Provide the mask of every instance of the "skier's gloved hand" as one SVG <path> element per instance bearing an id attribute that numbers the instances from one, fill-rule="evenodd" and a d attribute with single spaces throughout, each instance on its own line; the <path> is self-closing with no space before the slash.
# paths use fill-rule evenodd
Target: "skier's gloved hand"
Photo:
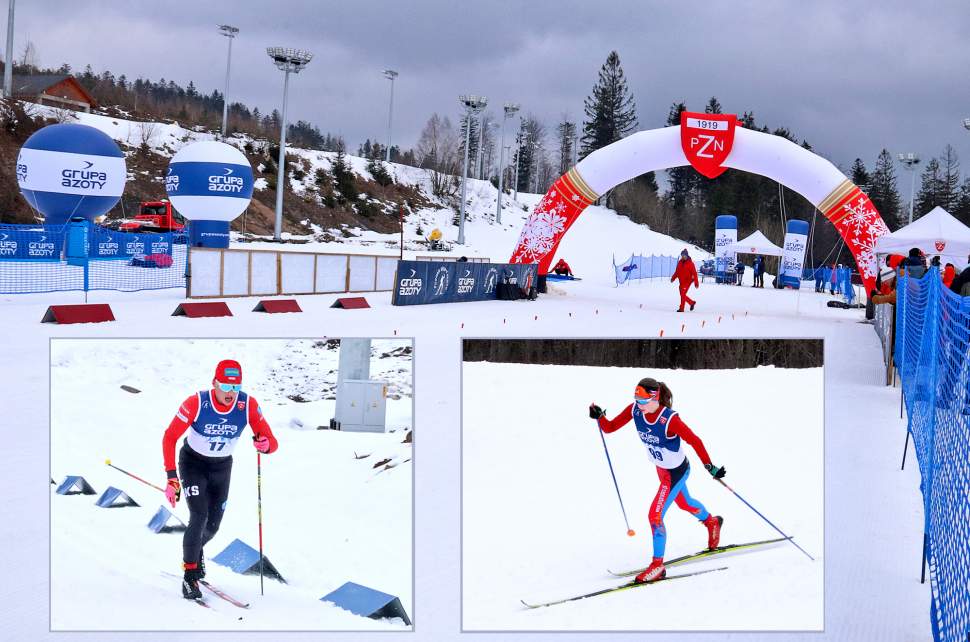
<path id="1" fill-rule="evenodd" d="M 171 506 L 174 508 L 181 495 L 181 488 L 179 480 L 175 477 L 172 477 L 168 479 L 165 491 L 165 495 Z"/>
<path id="2" fill-rule="evenodd" d="M 605 415 L 605 411 L 596 404 L 591 404 L 589 408 L 589 414 L 590 418 L 597 420 Z"/>
<path id="3" fill-rule="evenodd" d="M 717 467 L 712 464 L 705 464 L 705 469 L 716 479 L 722 479 L 726 474 L 726 468 L 722 466 L 723 467 Z"/>
<path id="4" fill-rule="evenodd" d="M 264 454 L 269 452 L 270 446 L 270 440 L 264 435 L 257 437 L 253 436 L 254 447 L 260 452 Z"/>

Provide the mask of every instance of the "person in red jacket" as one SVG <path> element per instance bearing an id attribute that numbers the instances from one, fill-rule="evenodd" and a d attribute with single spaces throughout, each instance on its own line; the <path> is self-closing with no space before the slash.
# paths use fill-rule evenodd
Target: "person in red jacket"
<path id="1" fill-rule="evenodd" d="M 600 430 L 605 433 L 614 432 L 633 420 L 639 436 L 657 470 L 660 486 L 650 507 L 649 517 L 653 543 L 653 557 L 649 566 L 635 577 L 637 583 L 656 581 L 666 576 L 666 569 L 663 562 L 667 534 L 662 519 L 672 502 L 695 517 L 708 529 L 708 549 L 713 550 L 718 548 L 723 517 L 713 515 L 697 500 L 691 497 L 685 485 L 691 468 L 681 442 L 689 444 L 701 460 L 706 470 L 717 480 L 725 476 L 725 468 L 714 466 L 702 442 L 672 408 L 672 393 L 664 383 L 651 378 L 643 378 L 634 390 L 634 401 L 612 419 L 607 419 L 603 410 L 594 403 L 590 405 L 590 417 L 596 419 Z"/>
<path id="2" fill-rule="evenodd" d="M 951 263 L 947 263 L 942 273 L 942 279 L 943 283 L 946 288 L 950 288 L 950 287 L 956 276 L 955 266 Z"/>
<path id="3" fill-rule="evenodd" d="M 570 266 L 566 263 L 564 259 L 560 258 L 553 268 L 553 272 L 558 275 L 567 276 L 573 276 Z"/>
<path id="4" fill-rule="evenodd" d="M 183 598 L 202 599 L 199 582 L 205 575 L 203 548 L 215 535 L 222 521 L 229 491 L 233 451 L 247 424 L 252 429 L 254 446 L 260 453 L 268 454 L 277 450 L 278 444 L 255 399 L 241 390 L 242 372 L 240 364 L 234 360 L 223 360 L 217 365 L 210 389 L 195 393 L 184 401 L 164 434 L 162 441 L 164 467 L 168 478 L 165 494 L 173 509 L 184 490 L 190 515 L 189 523 L 183 537 Z M 176 475 L 175 448 L 177 441 L 187 430 L 188 434 L 179 452 L 178 468 L 181 479 Z"/>
<path id="5" fill-rule="evenodd" d="M 679 281 L 680 305 L 678 312 L 684 312 L 684 308 L 685 304 L 689 304 L 690 310 L 694 310 L 696 302 L 686 295 L 692 283 L 697 288 L 699 288 L 699 282 L 696 268 L 688 253 L 686 248 L 681 253 L 680 259 L 670 280 L 672 283 L 675 279 Z"/>

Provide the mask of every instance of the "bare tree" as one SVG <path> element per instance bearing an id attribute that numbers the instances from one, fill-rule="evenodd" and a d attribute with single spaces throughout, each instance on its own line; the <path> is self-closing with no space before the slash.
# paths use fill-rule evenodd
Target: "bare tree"
<path id="1" fill-rule="evenodd" d="M 150 151 L 152 142 L 158 132 L 158 123 L 146 121 L 139 124 L 140 154 L 147 155 Z"/>
<path id="2" fill-rule="evenodd" d="M 431 170 L 431 188 L 434 195 L 439 197 L 452 196 L 456 193 L 458 184 L 457 175 L 459 171 L 458 158 L 459 143 L 457 132 L 447 116 L 442 117 L 435 113 L 430 117 L 422 131 L 417 145 L 416 152 L 420 167 Z"/>

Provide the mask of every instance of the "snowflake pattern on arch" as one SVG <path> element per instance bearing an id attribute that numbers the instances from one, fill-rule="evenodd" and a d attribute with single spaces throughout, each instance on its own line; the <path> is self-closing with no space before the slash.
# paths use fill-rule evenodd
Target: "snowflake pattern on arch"
<path id="1" fill-rule="evenodd" d="M 542 199 L 523 227 L 515 255 L 515 259 L 519 262 L 526 263 L 537 262 L 552 251 L 559 239 L 565 231 L 569 219 L 567 204 L 560 193 L 556 190 L 551 190 Z"/>
<path id="2" fill-rule="evenodd" d="M 876 241 L 882 236 L 889 233 L 889 229 L 866 195 L 858 191 L 842 205 L 841 210 L 848 214 L 839 222 L 838 227 L 854 255 L 861 275 L 865 281 L 869 281 L 875 278 L 877 272 Z"/>

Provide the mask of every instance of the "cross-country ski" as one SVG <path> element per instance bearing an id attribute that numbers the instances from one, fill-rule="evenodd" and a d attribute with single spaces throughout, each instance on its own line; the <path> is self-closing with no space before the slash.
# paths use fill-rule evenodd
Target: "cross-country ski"
<path id="1" fill-rule="evenodd" d="M 761 547 L 786 541 L 790 538 L 777 538 L 760 541 L 720 546 L 715 549 L 707 549 L 694 553 L 667 560 L 664 563 L 666 567 L 677 566 L 714 557 L 720 558 L 728 554 L 749 551 Z M 622 571 L 607 570 L 608 574 L 618 577 L 634 576 L 647 569 L 643 567 L 637 569 Z"/>
<path id="2" fill-rule="evenodd" d="M 657 584 L 670 580 L 681 579 L 713 572 L 727 570 L 727 567 L 719 567 L 710 569 L 673 575 L 667 575 L 661 578 L 647 582 L 640 582 L 632 581 L 622 585 L 604 589 L 585 594 L 545 603 L 529 603 L 523 600 L 520 600 L 524 606 L 530 609 L 552 606 L 585 599 L 592 597 L 623 591 L 635 588 L 651 586 Z"/>

